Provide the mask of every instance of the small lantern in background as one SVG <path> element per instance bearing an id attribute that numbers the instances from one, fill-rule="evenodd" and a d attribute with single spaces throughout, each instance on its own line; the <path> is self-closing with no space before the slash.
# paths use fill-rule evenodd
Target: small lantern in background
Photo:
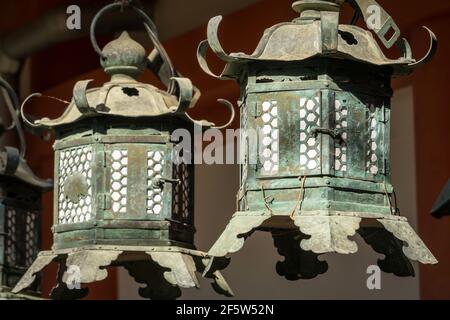
<path id="1" fill-rule="evenodd" d="M 153 22 L 142 10 L 132 5 L 127 6 L 143 18 L 146 29 L 156 48 L 147 58 L 145 49 L 125 32 L 100 50 L 95 39 L 95 28 L 97 21 L 105 12 L 122 7 L 122 3 L 116 2 L 99 11 L 91 26 L 91 38 L 94 48 L 100 56 L 102 66 L 112 79 L 101 87 L 87 90 L 90 80 L 77 83 L 74 88 L 72 100 L 62 116 L 56 120 L 42 119 L 28 124 L 34 126 L 53 129 L 56 135 L 55 154 L 54 241 L 53 250 L 42 252 L 14 290 L 18 292 L 30 285 L 36 274 L 52 261 L 59 262 L 58 286 L 51 294 L 52 298 L 81 298 L 87 294 L 87 289 L 79 286 L 106 279 L 108 265 L 125 267 L 134 280 L 148 286 L 139 290 L 142 297 L 157 299 L 172 299 L 181 295 L 181 288 L 199 287 L 195 271 L 203 272 L 209 260 L 208 256 L 194 248 L 194 166 L 190 161 L 191 150 L 182 156 L 189 161 L 177 161 L 172 156 L 178 144 L 172 140 L 172 132 L 181 128 L 193 134 L 195 122 L 185 112 L 195 105 L 199 92 L 188 79 L 178 75 L 157 36 Z M 135 79 L 149 66 L 168 88 L 167 92 Z M 213 287 L 220 293 L 230 295 L 231 291 L 219 272 L 208 274 L 214 281 Z"/>
<path id="2" fill-rule="evenodd" d="M 378 262 L 382 270 L 400 276 L 413 276 L 414 270 L 408 258 L 428 265 L 438 262 L 404 218 L 398 215 L 391 178 L 390 166 L 391 78 L 412 73 L 418 67 L 429 61 L 436 51 L 437 39 L 429 29 L 432 44 L 426 57 L 420 61 L 413 60 L 408 42 L 400 37 L 400 32 L 392 18 L 373 0 L 348 0 L 357 12 L 350 25 L 339 24 L 340 9 L 345 0 L 299 0 L 292 6 L 301 16 L 292 22 L 279 24 L 267 29 L 255 52 L 251 56 L 241 53 L 225 54 L 216 34 L 222 17 L 211 18 L 208 27 L 208 39 L 199 45 L 198 59 L 205 72 L 219 79 L 239 81 L 241 88 L 241 146 L 244 162 L 241 166 L 241 184 L 238 196 L 238 207 L 228 226 L 209 252 L 211 256 L 224 257 L 241 249 L 246 238 L 256 230 L 271 232 L 279 252 L 286 260 L 277 264 L 277 272 L 288 279 L 312 278 L 327 271 L 327 263 L 318 259 L 318 255 L 329 253 L 349 254 L 357 252 L 357 244 L 348 238 L 358 232 L 375 251 L 387 256 Z M 386 47 L 398 46 L 404 56 L 396 60 L 387 59 L 371 33 L 355 25 L 360 14 Z M 221 75 L 217 76 L 210 71 L 205 58 L 208 46 L 227 64 Z M 249 163 L 252 145 L 246 132 L 252 129 L 262 133 L 263 137 L 257 141 L 259 160 L 256 164 Z M 381 25 L 370 25 L 369 6 L 376 6 L 379 10 Z M 215 269 L 211 259 L 210 272 Z"/>
<path id="3" fill-rule="evenodd" d="M 0 119 L 0 137 L 4 132 L 17 129 L 21 146 L 20 150 L 7 146 L 0 149 L 0 299 L 27 299 L 39 296 L 39 283 L 35 284 L 25 295 L 12 294 L 11 290 L 23 275 L 36 257 L 40 248 L 40 225 L 41 196 L 43 192 L 52 189 L 52 182 L 43 180 L 36 177 L 25 161 L 25 140 L 21 124 L 17 116 L 18 104 L 18 98 L 11 86 L 0 77 L 0 87 L 4 88 L 6 102 L 11 113 L 12 125 L 5 127 Z"/>
<path id="4" fill-rule="evenodd" d="M 450 215 L 450 178 L 447 182 L 447 183 L 439 195 L 434 204 L 431 212 L 433 216 L 434 217 L 439 219 Z"/>

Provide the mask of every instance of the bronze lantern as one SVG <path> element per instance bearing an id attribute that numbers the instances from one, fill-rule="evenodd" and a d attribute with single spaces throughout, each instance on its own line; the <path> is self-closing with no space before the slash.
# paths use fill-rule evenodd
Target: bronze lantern
<path id="1" fill-rule="evenodd" d="M 376 251 L 387 256 L 378 262 L 382 270 L 400 276 L 413 276 L 414 270 L 409 259 L 430 265 L 438 262 L 396 207 L 394 189 L 391 183 L 390 144 L 391 78 L 409 74 L 432 58 L 437 48 L 436 36 L 430 31 L 431 45 L 426 57 L 419 61 L 413 60 L 408 42 L 400 37 L 399 29 L 391 17 L 374 0 L 348 0 L 356 11 L 355 17 L 350 24 L 341 24 L 339 20 L 342 0 L 301 0 L 293 2 L 293 9 L 300 14 L 294 21 L 281 23 L 267 29 L 253 54 L 225 53 L 218 39 L 218 27 L 222 17 L 211 18 L 208 27 L 208 39 L 200 44 L 198 54 L 200 64 L 205 72 L 218 79 L 237 81 L 241 87 L 240 107 L 241 119 L 241 150 L 243 159 L 237 209 L 226 229 L 209 251 L 210 256 L 222 258 L 241 249 L 247 237 L 256 231 L 270 232 L 278 251 L 286 259 L 277 264 L 277 272 L 288 279 L 312 278 L 327 271 L 327 263 L 318 259 L 319 255 L 330 253 L 348 254 L 358 252 L 357 243 L 348 238 L 358 233 Z M 389 48 L 396 44 L 403 55 L 395 61 L 386 57 L 371 32 L 355 25 L 361 15 L 385 46 Z M 221 75 L 215 75 L 209 68 L 205 59 L 208 47 L 227 64 Z M 370 5 L 379 9 L 379 25 L 371 24 Z M 262 137 L 256 141 L 251 140 L 248 130 L 260 131 Z M 250 162 L 253 146 L 259 156 L 255 163 Z M 209 270 L 216 270 L 212 262 Z"/>
<path id="2" fill-rule="evenodd" d="M 50 296 L 57 299 L 80 298 L 87 294 L 87 289 L 80 286 L 105 279 L 108 266 L 124 267 L 137 282 L 146 285 L 138 291 L 142 297 L 156 299 L 173 299 L 181 296 L 181 288 L 199 287 L 196 271 L 203 272 L 209 260 L 209 255 L 195 249 L 193 196 L 194 188 L 194 166 L 191 161 L 178 161 L 175 151 L 178 143 L 171 138 L 174 131 L 181 128 L 192 133 L 195 125 L 208 126 L 212 124 L 192 120 L 186 112 L 195 105 L 200 93 L 188 79 L 178 74 L 159 40 L 153 23 L 147 14 L 134 5 L 127 6 L 127 10 L 135 12 L 142 18 L 147 32 L 155 48 L 148 57 L 144 48 L 125 32 L 100 50 L 95 39 L 96 22 L 104 13 L 123 6 L 117 2 L 100 9 L 91 26 L 91 41 L 105 71 L 112 79 L 99 88 L 87 89 L 91 80 L 77 82 L 74 88 L 72 100 L 61 117 L 51 120 L 26 121 L 32 126 L 48 128 L 55 132 L 55 177 L 53 243 L 53 250 L 41 252 L 29 270 L 15 288 L 13 292 L 19 292 L 33 283 L 36 274 L 53 261 L 59 262 L 58 284 Z M 167 86 L 167 92 L 137 79 L 148 67 Z M 221 294 L 232 295 L 231 290 L 218 271 L 206 275 L 213 280 L 213 288 Z M 182 157 L 190 159 L 191 149 Z"/>

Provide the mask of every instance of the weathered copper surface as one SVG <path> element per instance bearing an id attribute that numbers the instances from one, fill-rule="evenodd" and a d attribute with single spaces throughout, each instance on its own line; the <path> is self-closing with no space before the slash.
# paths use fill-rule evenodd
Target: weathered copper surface
<path id="1" fill-rule="evenodd" d="M 208 25 L 208 38 L 198 46 L 198 60 L 204 71 L 215 78 L 226 80 L 235 80 L 240 84 L 241 146 L 244 162 L 241 166 L 241 185 L 237 196 L 238 208 L 224 232 L 210 250 L 209 254 L 216 257 L 224 257 L 241 249 L 246 238 L 257 230 L 271 232 L 281 255 L 287 256 L 285 264 L 277 264 L 277 272 L 289 279 L 310 278 L 326 271 L 326 267 L 316 256 L 327 253 L 348 254 L 358 252 L 357 244 L 351 239 L 358 233 L 378 252 L 387 256 L 378 262 L 383 270 L 401 276 L 409 276 L 415 274 L 406 258 L 435 265 L 436 260 L 405 219 L 400 217 L 391 180 L 390 157 L 390 99 L 392 95 L 391 77 L 410 73 L 430 60 L 436 51 L 437 43 L 435 35 L 429 30 L 431 41 L 429 52 L 420 62 L 413 59 L 408 42 L 400 37 L 400 31 L 391 17 L 374 0 L 349 0 L 356 13 L 351 24 L 339 24 L 339 10 L 344 1 L 301 0 L 294 3 L 293 7 L 301 16 L 292 22 L 278 24 L 266 30 L 254 54 L 234 53 L 226 54 L 218 39 L 218 27 L 222 17 L 212 18 Z M 386 48 L 397 44 L 403 56 L 395 60 L 386 57 L 371 32 L 355 26 L 360 13 L 367 23 L 369 19 L 365 10 L 373 4 L 380 8 L 381 24 L 372 29 Z M 208 47 L 227 65 L 219 76 L 212 73 L 205 61 Z M 254 142 L 247 132 L 256 129 L 264 138 Z M 255 145 L 259 156 L 256 164 L 250 162 L 251 150 Z M 215 270 L 212 261 L 208 270 Z M 387 39 L 390 29 L 393 35 Z M 282 241 L 276 238 L 280 233 Z"/>
<path id="2" fill-rule="evenodd" d="M 199 251 L 177 247 L 152 246 L 87 246 L 74 249 L 66 249 L 41 252 L 33 264 L 12 292 L 17 293 L 33 284 L 38 274 L 51 262 L 56 261 L 60 266 L 60 271 L 58 285 L 52 292 L 52 297 L 60 299 L 75 298 L 81 298 L 88 294 L 88 290 L 84 288 L 78 289 L 69 289 L 67 285 L 70 275 L 67 270 L 74 265 L 80 267 L 80 285 L 87 284 L 103 280 L 108 276 L 106 266 L 124 267 L 137 282 L 146 285 L 139 290 L 141 297 L 155 299 L 174 299 L 181 296 L 181 288 L 200 288 L 196 272 L 203 272 L 210 259 L 205 253 Z M 229 296 L 233 294 L 218 270 L 207 277 L 213 279 L 213 288 L 219 293 Z"/>
<path id="3" fill-rule="evenodd" d="M 191 119 L 186 112 L 195 105 L 200 93 L 188 79 L 178 74 L 158 38 L 153 22 L 143 11 L 133 5 L 129 7 L 142 16 L 146 30 L 156 49 L 148 56 L 144 48 L 125 32 L 100 50 L 95 39 L 95 26 L 98 19 L 107 11 L 119 8 L 121 4 L 116 2 L 103 8 L 94 19 L 91 28 L 91 39 L 105 72 L 112 78 L 100 88 L 87 89 L 91 80 L 78 81 L 73 90 L 73 97 L 62 116 L 56 119 L 26 120 L 30 126 L 50 129 L 55 132 L 55 177 L 53 243 L 52 251 L 42 253 L 13 292 L 19 292 L 33 282 L 34 276 L 53 260 L 60 264 L 58 284 L 50 297 L 56 299 L 77 299 L 87 294 L 87 289 L 73 290 L 67 286 L 67 277 L 75 268 L 80 274 L 80 283 L 87 284 L 107 278 L 106 266 L 125 267 L 138 282 L 148 286 L 139 291 L 144 298 L 171 299 L 180 296 L 182 288 L 198 287 L 195 271 L 203 272 L 209 256 L 194 249 L 194 179 L 193 150 L 186 150 L 185 161 L 180 161 L 175 151 L 179 142 L 172 139 L 173 131 L 183 129 L 193 135 L 194 124 L 209 127 L 215 124 Z M 167 87 L 166 91 L 136 80 L 149 67 Z M 215 286 L 221 294 L 233 294 L 219 272 L 210 275 L 216 282 Z M 22 105 L 22 116 L 27 119 L 23 109 Z M 231 110 L 233 105 L 225 103 Z"/>

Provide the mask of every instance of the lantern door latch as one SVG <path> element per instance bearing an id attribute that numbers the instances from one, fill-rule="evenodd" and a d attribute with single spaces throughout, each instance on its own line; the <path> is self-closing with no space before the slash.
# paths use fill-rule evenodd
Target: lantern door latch
<path id="1" fill-rule="evenodd" d="M 328 128 L 318 127 L 316 126 L 311 128 L 311 133 L 313 136 L 317 136 L 319 134 L 326 134 L 331 136 L 332 138 L 340 143 L 341 143 L 344 141 L 342 137 L 342 133 L 340 129 L 335 129 L 333 130 Z"/>
<path id="2" fill-rule="evenodd" d="M 155 179 L 154 184 L 153 182 L 154 187 L 161 188 L 163 188 L 165 183 L 169 183 L 175 185 L 177 185 L 181 183 L 181 182 L 179 179 L 163 178 L 164 177 Z"/>

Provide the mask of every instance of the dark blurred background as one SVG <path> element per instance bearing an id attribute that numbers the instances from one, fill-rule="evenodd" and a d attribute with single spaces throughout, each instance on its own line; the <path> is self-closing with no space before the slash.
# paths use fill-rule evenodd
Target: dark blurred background
<path id="1" fill-rule="evenodd" d="M 408 217 L 424 241 L 440 262 L 437 266 L 416 266 L 417 278 L 398 278 L 383 274 L 381 291 L 369 291 L 366 286 L 366 268 L 380 258 L 359 240 L 360 253 L 350 256 L 327 256 L 330 268 L 327 274 L 314 280 L 289 282 L 275 274 L 275 263 L 280 259 L 269 235 L 255 233 L 241 252 L 233 256 L 232 264 L 224 273 L 239 299 L 283 299 L 344 299 L 355 298 L 378 299 L 450 299 L 450 219 L 437 220 L 431 217 L 430 211 L 434 201 L 450 175 L 450 107 L 448 102 L 450 66 L 450 1 L 436 0 L 379 0 L 380 4 L 391 14 L 412 46 L 415 57 L 419 58 L 425 54 L 428 47 L 428 38 L 421 26 L 426 25 L 435 32 L 440 42 L 438 53 L 433 62 L 409 77 L 394 81 L 392 149 L 394 184 L 397 189 L 401 213 Z M 74 82 L 83 79 L 94 79 L 98 86 L 108 79 L 99 66 L 98 57 L 93 50 L 87 35 L 90 20 L 97 10 L 111 1 L 21 0 L 2 0 L 0 6 L 0 73 L 15 85 L 22 98 L 35 91 L 70 100 Z M 192 80 L 202 91 L 202 98 L 190 116 L 220 123 L 226 121 L 228 114 L 216 104 L 217 97 L 237 101 L 239 89 L 235 83 L 215 80 L 203 73 L 196 62 L 196 50 L 198 43 L 206 37 L 206 26 L 208 19 L 217 14 L 225 15 L 219 34 L 227 51 L 252 53 L 265 29 L 277 23 L 291 20 L 297 16 L 291 9 L 292 0 L 140 0 L 142 4 L 155 20 L 162 40 L 177 69 Z M 196 241 L 198 248 L 207 251 L 220 234 L 234 211 L 235 195 L 238 188 L 238 167 L 230 165 L 218 166 L 199 166 L 196 175 L 196 226 L 198 231 Z M 126 272 L 111 270 L 110 278 L 91 287 L 90 299 L 137 299 L 136 286 Z M 104 44 L 122 29 L 130 30 L 133 37 L 149 47 L 141 25 L 131 13 L 121 14 L 107 16 L 99 28 L 99 43 Z M 27 158 L 35 171 L 42 177 L 52 177 L 53 171 L 52 141 L 44 142 L 27 135 L 28 145 Z M 52 244 L 50 229 L 52 225 L 52 194 L 47 194 L 44 199 L 42 249 L 49 249 Z M 29 105 L 29 112 L 40 117 L 55 117 L 61 114 L 63 106 L 53 102 L 37 100 Z M 82 31 L 69 31 L 66 27 L 66 8 L 74 3 L 81 6 Z M 203 289 L 187 291 L 183 298 L 217 298 L 203 281 Z M 43 289 L 46 295 L 54 283 L 55 269 L 45 272 Z M 352 11 L 347 7 L 342 15 L 342 22 L 349 23 Z M 220 71 L 221 63 L 210 56 L 213 69 Z M 150 73 L 146 73 L 141 81 L 156 81 Z M 4 142 L 15 144 L 15 136 L 10 134 Z M 385 54 L 394 57 L 399 53 L 393 50 Z M 237 119 L 233 127 L 240 126 Z"/>

